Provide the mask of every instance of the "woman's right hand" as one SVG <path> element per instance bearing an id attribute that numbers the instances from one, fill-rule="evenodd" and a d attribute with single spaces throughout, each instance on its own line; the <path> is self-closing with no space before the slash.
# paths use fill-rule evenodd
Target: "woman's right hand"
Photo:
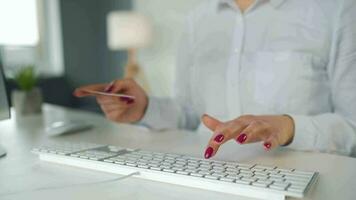
<path id="1" fill-rule="evenodd" d="M 132 99 L 124 97 L 116 97 L 100 95 L 95 95 L 98 103 L 108 119 L 112 121 L 124 123 L 133 123 L 141 120 L 143 117 L 148 104 L 148 98 L 146 92 L 132 79 L 123 79 L 121 80 L 116 80 L 108 84 L 99 84 L 84 86 L 79 88 L 74 91 L 74 95 L 77 97 L 83 97 L 93 95 L 85 91 L 87 90 L 91 90 L 103 92 L 116 93 L 120 93 L 133 96 L 136 98 Z"/>

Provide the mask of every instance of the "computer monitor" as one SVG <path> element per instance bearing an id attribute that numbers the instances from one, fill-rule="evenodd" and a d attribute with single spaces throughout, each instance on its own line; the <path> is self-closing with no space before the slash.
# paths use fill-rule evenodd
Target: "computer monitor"
<path id="1" fill-rule="evenodd" d="M 10 109 L 9 105 L 8 100 L 5 83 L 5 78 L 2 64 L 1 59 L 1 55 L 0 57 L 0 120 L 2 120 L 10 118 Z M 3 157 L 6 153 L 6 151 L 1 147 L 1 143 L 0 146 L 0 157 Z"/>

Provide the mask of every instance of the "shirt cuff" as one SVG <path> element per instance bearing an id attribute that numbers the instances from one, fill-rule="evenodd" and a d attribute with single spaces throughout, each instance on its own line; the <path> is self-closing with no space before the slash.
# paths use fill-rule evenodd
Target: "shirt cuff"
<path id="1" fill-rule="evenodd" d="M 286 146 L 293 149 L 302 150 L 311 150 L 315 148 L 315 135 L 312 134 L 310 124 L 312 119 L 308 116 L 298 115 L 292 115 L 288 114 L 294 121 L 294 136 L 292 142 Z"/>
<path id="2" fill-rule="evenodd" d="M 157 114 L 159 110 L 159 104 L 157 98 L 153 97 L 149 97 L 148 100 L 148 104 L 145 113 L 143 117 L 137 124 L 140 125 L 145 126 L 149 128 L 151 128 L 158 119 L 157 118 Z"/>

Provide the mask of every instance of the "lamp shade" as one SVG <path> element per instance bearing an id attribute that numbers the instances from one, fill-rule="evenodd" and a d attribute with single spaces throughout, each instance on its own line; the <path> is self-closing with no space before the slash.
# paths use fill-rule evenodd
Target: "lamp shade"
<path id="1" fill-rule="evenodd" d="M 108 45 L 111 50 L 130 49 L 134 49 L 141 48 L 146 46 L 150 43 L 152 35 L 152 28 L 150 23 L 148 19 L 144 16 L 138 13 L 130 12 L 115 11 L 108 14 L 107 21 Z"/>

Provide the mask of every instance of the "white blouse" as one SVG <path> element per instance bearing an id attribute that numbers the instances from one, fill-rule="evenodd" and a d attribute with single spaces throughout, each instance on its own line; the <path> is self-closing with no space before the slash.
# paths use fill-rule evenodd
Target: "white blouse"
<path id="1" fill-rule="evenodd" d="M 293 117 L 296 126 L 294 140 L 288 147 L 301 150 L 315 150 L 349 155 L 356 151 L 356 0 L 256 0 L 253 6 L 242 14 L 233 0 L 206 0 L 189 15 L 177 58 L 176 98 L 168 99 L 150 97 L 146 113 L 141 123 L 155 129 L 169 129 L 180 128 L 205 130 L 200 121 L 200 116 L 205 113 L 224 121 L 231 120 L 245 114 L 288 114 Z"/>

